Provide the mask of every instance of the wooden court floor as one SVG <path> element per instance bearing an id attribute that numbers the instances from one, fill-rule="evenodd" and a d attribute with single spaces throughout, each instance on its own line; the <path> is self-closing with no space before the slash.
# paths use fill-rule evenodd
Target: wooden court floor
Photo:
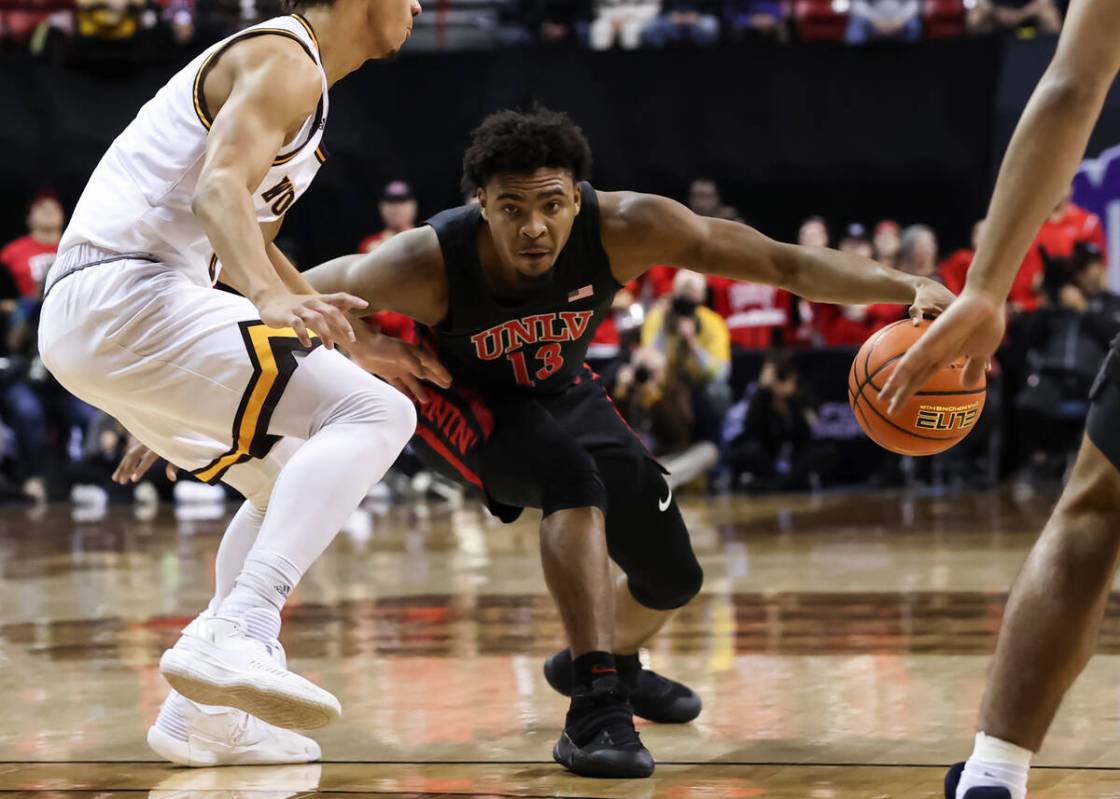
<path id="1" fill-rule="evenodd" d="M 652 643 L 650 665 L 692 685 L 704 698 L 705 711 L 692 725 L 639 727 L 659 766 L 653 779 L 613 782 L 573 777 L 550 761 L 567 702 L 550 691 L 541 674 L 542 659 L 561 645 L 561 628 L 542 584 L 533 518 L 506 527 L 487 519 L 477 506 L 404 505 L 361 510 L 289 602 L 282 636 L 292 667 L 336 693 L 345 705 L 342 721 L 315 734 L 325 752 L 322 765 L 184 770 L 157 762 L 143 740 L 167 688 L 156 668 L 160 653 L 210 597 L 214 556 L 227 509 L 111 508 L 105 515 L 60 507 L 0 510 L 0 794 L 33 796 L 272 797 L 354 794 L 388 797 L 709 797 L 791 799 L 940 798 L 944 766 L 967 755 L 985 673 L 1006 592 L 1054 497 L 1016 503 L 1001 492 L 916 499 L 900 494 L 689 500 L 683 505 L 706 575 L 705 591 Z M 1063 799 L 1120 798 L 1120 598 L 1111 608 L 1098 655 L 1067 700 L 1033 774 L 1032 798 Z"/>

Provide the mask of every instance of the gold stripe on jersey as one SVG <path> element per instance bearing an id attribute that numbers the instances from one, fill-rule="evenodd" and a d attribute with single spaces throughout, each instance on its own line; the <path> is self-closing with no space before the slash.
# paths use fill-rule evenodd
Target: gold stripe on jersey
<path id="1" fill-rule="evenodd" d="M 203 88 L 203 83 L 208 72 L 215 60 L 230 47 L 237 42 L 260 35 L 281 35 L 296 41 L 313 61 L 318 64 L 317 59 L 305 42 L 288 30 L 277 28 L 255 28 L 247 31 L 232 38 L 209 55 L 199 67 L 193 85 L 193 99 L 196 113 L 201 123 L 208 130 L 212 127 L 213 118 L 208 109 Z M 321 119 L 322 109 L 320 100 L 320 106 L 317 112 L 317 119 Z"/>
<path id="2" fill-rule="evenodd" d="M 301 14 L 297 13 L 293 13 L 292 15 L 301 25 L 306 31 L 313 42 L 317 50 L 321 52 L 321 50 L 317 36 L 310 22 Z"/>
<path id="3" fill-rule="evenodd" d="M 320 164 L 324 164 L 327 159 L 327 154 L 324 148 L 321 146 L 316 148 L 315 155 Z"/>
<path id="4" fill-rule="evenodd" d="M 191 472 L 195 477 L 204 482 L 213 483 L 220 479 L 230 467 L 253 458 L 261 458 L 268 454 L 278 437 L 268 434 L 271 417 L 298 364 L 294 353 L 311 351 L 321 343 L 315 335 L 310 348 L 302 346 L 292 328 L 274 329 L 259 321 L 240 322 L 241 332 L 253 367 L 253 371 L 233 421 L 231 448 L 205 466 Z"/>

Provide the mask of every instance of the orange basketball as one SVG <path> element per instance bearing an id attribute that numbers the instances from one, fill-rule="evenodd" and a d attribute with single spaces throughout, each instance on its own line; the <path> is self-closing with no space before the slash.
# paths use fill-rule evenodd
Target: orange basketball
<path id="1" fill-rule="evenodd" d="M 886 404 L 878 402 L 878 393 L 892 373 L 895 365 L 932 323 L 926 319 L 915 327 L 911 320 L 903 320 L 883 328 L 866 341 L 856 356 L 849 375 L 849 400 L 859 425 L 869 437 L 882 447 L 902 455 L 931 455 L 947 450 L 968 435 L 980 417 L 986 398 L 986 384 L 968 390 L 961 385 L 962 359 L 939 370 L 892 416 L 887 415 Z"/>

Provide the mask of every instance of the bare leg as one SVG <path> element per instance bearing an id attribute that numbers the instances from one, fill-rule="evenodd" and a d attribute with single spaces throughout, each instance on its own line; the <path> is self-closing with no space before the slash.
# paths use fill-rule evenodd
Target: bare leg
<path id="1" fill-rule="evenodd" d="M 592 651 L 612 652 L 615 611 L 615 597 L 605 536 L 603 514 L 597 507 L 558 510 L 543 518 L 540 529 L 542 564 L 547 585 L 557 605 L 574 658 Z"/>
<path id="2" fill-rule="evenodd" d="M 615 628 L 614 635 L 615 645 L 614 652 L 619 655 L 629 655 L 636 654 L 640 648 L 662 628 L 674 614 L 675 610 L 663 611 L 647 608 L 636 601 L 630 591 L 626 575 L 617 578 L 615 597 Z"/>
<path id="3" fill-rule="evenodd" d="M 1011 591 L 982 708 L 980 727 L 986 734 L 1037 752 L 1064 695 L 1089 660 L 1094 648 L 1120 556 L 1120 474 L 1087 437 L 1065 490 Z"/>

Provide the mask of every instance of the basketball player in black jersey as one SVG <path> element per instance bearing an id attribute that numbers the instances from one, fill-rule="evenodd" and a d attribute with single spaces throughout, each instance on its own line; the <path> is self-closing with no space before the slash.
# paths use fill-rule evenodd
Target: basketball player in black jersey
<path id="1" fill-rule="evenodd" d="M 305 274 L 317 291 L 356 294 L 375 308 L 407 314 L 424 325 L 422 336 L 454 377 L 451 389 L 400 383 L 421 401 L 415 447 L 432 467 L 480 490 L 498 517 L 511 522 L 525 506 L 543 509 L 540 538 L 545 579 L 558 606 L 571 648 L 548 660 L 545 673 L 554 688 L 571 695 L 571 707 L 553 757 L 573 771 L 589 776 L 649 776 L 655 766 L 633 727 L 632 711 L 653 721 L 688 722 L 699 712 L 700 701 L 687 687 L 641 669 L 638 649 L 700 590 L 702 575 L 680 513 L 660 468 L 618 414 L 597 376 L 583 364 L 587 348 L 616 291 L 657 262 L 781 287 L 812 300 L 841 303 L 910 302 L 914 314 L 940 311 L 953 297 L 944 287 L 838 251 L 779 244 L 742 224 L 700 217 L 668 198 L 627 192 L 599 192 L 586 182 L 592 155 L 582 132 L 563 114 L 537 110 L 493 114 L 475 131 L 464 161 L 464 182 L 477 193 L 479 203 L 440 213 L 421 228 L 400 234 L 370 254 L 334 260 Z M 612 581 L 610 559 L 625 573 L 619 585 Z"/>

